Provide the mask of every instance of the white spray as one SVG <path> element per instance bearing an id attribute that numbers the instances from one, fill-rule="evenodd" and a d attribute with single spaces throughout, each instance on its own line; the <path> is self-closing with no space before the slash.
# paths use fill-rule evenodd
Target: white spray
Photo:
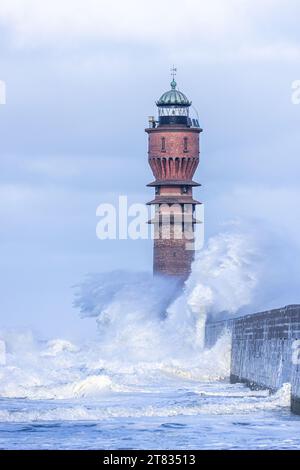
<path id="1" fill-rule="evenodd" d="M 244 306 L 250 303 L 256 283 L 255 268 L 253 262 L 255 254 L 250 240 L 239 234 L 226 233 L 213 238 L 209 241 L 206 249 L 199 253 L 194 263 L 192 272 L 181 295 L 177 296 L 175 283 L 160 279 L 153 279 L 152 275 L 143 273 L 114 273 L 89 276 L 83 284 L 78 287 L 75 304 L 80 308 L 82 315 L 95 317 L 99 330 L 99 340 L 95 343 L 88 343 L 79 347 L 63 340 L 53 340 L 46 342 L 38 342 L 29 334 L 18 336 L 5 333 L 1 335 L 7 345 L 7 364 L 0 368 L 0 396 L 23 396 L 33 398 L 77 398 L 115 391 L 129 390 L 133 387 L 143 387 L 162 378 L 169 380 L 176 377 L 186 380 L 215 380 L 228 376 L 230 345 L 228 334 L 224 336 L 211 351 L 203 351 L 203 325 L 207 315 L 216 315 L 220 312 L 236 313 Z"/>

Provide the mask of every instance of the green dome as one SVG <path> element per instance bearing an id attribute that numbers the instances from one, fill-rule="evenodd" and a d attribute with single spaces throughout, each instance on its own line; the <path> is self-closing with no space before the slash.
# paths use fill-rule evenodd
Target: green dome
<path id="1" fill-rule="evenodd" d="M 175 80 L 173 79 L 171 83 L 171 90 L 168 91 L 164 93 L 156 103 L 158 107 L 169 106 L 180 106 L 187 107 L 191 105 L 191 103 L 188 99 L 185 94 L 176 89 L 177 84 Z"/>

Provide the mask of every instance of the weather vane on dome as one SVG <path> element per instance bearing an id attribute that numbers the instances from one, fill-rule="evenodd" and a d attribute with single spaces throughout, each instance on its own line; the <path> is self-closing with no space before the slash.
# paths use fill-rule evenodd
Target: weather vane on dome
<path id="1" fill-rule="evenodd" d="M 175 80 L 176 72 L 177 72 L 177 68 L 175 68 L 174 64 L 173 67 L 171 69 L 172 80 L 171 85 L 172 89 L 175 89 L 177 84 Z"/>
<path id="2" fill-rule="evenodd" d="M 175 77 L 177 72 L 177 68 L 173 65 L 173 67 L 171 69 L 171 74 L 174 81 L 175 79 Z"/>

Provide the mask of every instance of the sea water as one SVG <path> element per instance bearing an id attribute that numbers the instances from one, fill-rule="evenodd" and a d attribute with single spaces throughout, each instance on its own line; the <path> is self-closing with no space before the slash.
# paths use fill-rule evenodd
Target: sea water
<path id="1" fill-rule="evenodd" d="M 0 341 L 4 346 L 0 363 L 0 448 L 5 449 L 287 449 L 300 449 L 300 418 L 290 413 L 290 385 L 286 384 L 276 394 L 270 395 L 268 391 L 251 391 L 242 384 L 229 384 L 231 333 L 226 332 L 209 351 L 204 346 L 204 327 L 206 318 L 223 312 L 240 315 L 242 306 L 251 305 L 258 282 L 251 242 L 237 234 L 224 234 L 211 239 L 194 264 L 192 274 L 182 290 L 172 282 L 139 273 L 114 273 L 89 276 L 77 289 L 75 306 L 80 308 L 82 316 L 94 317 L 98 331 L 98 341 L 87 340 L 79 344 L 61 338 L 43 339 L 29 331 L 0 331 Z"/>
<path id="2" fill-rule="evenodd" d="M 69 342 L 57 340 L 32 346 L 32 337 L 22 338 L 21 344 L 26 343 L 26 350 L 21 357 L 9 357 L 7 365 L 1 367 L 0 430 L 0 449 L 260 449 L 300 449 L 300 418 L 290 413 L 290 388 L 287 384 L 273 396 L 266 391 L 253 391 L 240 384 L 232 385 L 227 381 L 228 369 L 229 337 L 225 335 L 213 349 L 204 353 L 202 366 L 191 361 L 192 367 L 178 360 L 159 362 L 148 360 L 137 363 L 110 361 L 104 361 L 98 358 L 99 349 L 96 344 L 79 348 Z"/>

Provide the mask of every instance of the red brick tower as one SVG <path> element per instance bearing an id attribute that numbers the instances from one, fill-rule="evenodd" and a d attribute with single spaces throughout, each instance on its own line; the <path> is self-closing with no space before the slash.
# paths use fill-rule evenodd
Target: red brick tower
<path id="1" fill-rule="evenodd" d="M 155 206 L 155 217 L 150 221 L 154 226 L 154 250 L 153 269 L 155 274 L 174 276 L 184 279 L 188 277 L 194 257 L 194 227 L 197 222 L 195 218 L 195 207 L 199 202 L 193 199 L 193 186 L 201 186 L 192 180 L 199 162 L 199 135 L 202 131 L 199 126 L 198 120 L 189 118 L 189 110 L 191 103 L 183 93 L 178 90 L 174 77 L 175 68 L 173 70 L 173 79 L 171 83 L 171 90 L 163 94 L 157 103 L 159 119 L 149 118 L 149 126 L 146 130 L 149 137 L 148 151 L 149 161 L 155 180 L 147 186 L 155 187 L 155 199 L 147 204 Z"/>

